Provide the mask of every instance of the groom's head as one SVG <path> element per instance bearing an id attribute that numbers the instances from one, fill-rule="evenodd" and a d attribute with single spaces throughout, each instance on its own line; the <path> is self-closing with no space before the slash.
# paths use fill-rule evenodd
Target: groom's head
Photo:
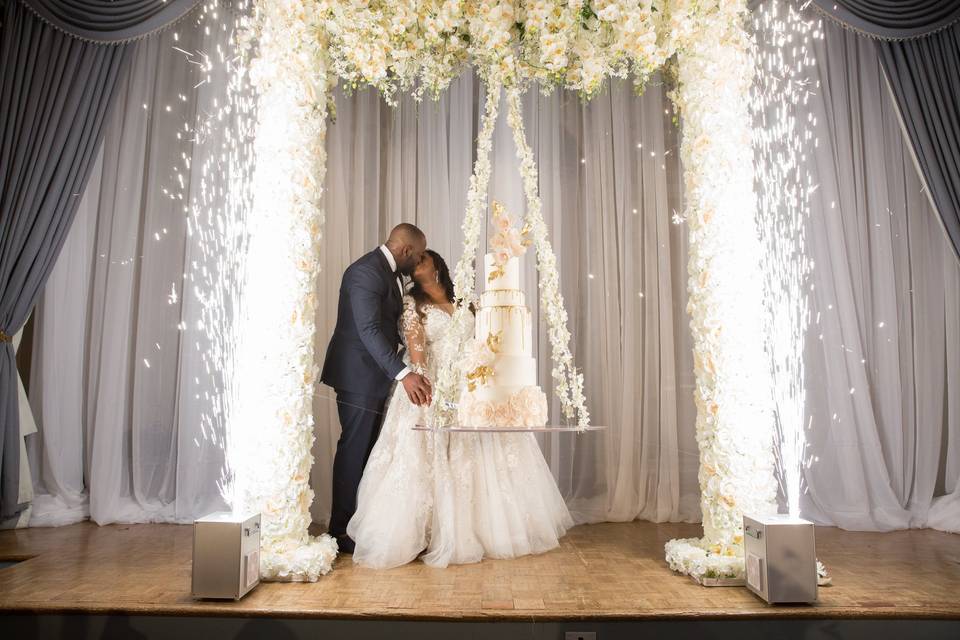
<path id="1" fill-rule="evenodd" d="M 425 233 L 416 226 L 406 223 L 401 223 L 392 229 L 386 245 L 396 260 L 398 272 L 404 275 L 411 276 L 414 270 L 421 260 L 427 246 Z"/>

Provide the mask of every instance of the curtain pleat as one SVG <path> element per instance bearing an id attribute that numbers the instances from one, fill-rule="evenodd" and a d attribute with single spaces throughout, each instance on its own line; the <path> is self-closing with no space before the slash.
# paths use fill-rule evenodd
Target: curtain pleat
<path id="1" fill-rule="evenodd" d="M 841 25 L 863 35 L 883 40 L 903 40 L 921 37 L 931 34 L 957 22 L 960 18 L 960 0 L 812 0 L 814 6 L 822 13 Z"/>
<path id="2" fill-rule="evenodd" d="M 901 117 L 901 121 L 927 188 L 947 234 L 951 240 L 956 258 L 960 260 L 960 25 L 955 25 L 926 37 L 899 42 L 881 42 L 877 48 Z"/>
<path id="3" fill-rule="evenodd" d="M 7 0 L 22 2 L 40 19 L 62 32 L 82 40 L 104 44 L 114 44 L 143 38 L 162 30 L 186 15 L 199 4 L 200 0 Z"/>
<path id="4" fill-rule="evenodd" d="M 10 337 L 21 328 L 43 287 L 66 236 L 104 132 L 104 122 L 116 88 L 123 75 L 129 47 L 93 45 L 76 40 L 40 22 L 20 4 L 13 1 L 6 6 L 0 55 L 0 111 L 3 115 L 0 133 L 0 331 Z M 2 421 L 2 442 L 0 452 L 0 518 L 13 517 L 26 506 L 17 502 L 19 469 L 19 425 L 16 366 L 12 344 L 4 338 L 0 364 L 0 409 Z"/>
<path id="5" fill-rule="evenodd" d="M 814 6 L 834 22 L 859 34 L 879 41 L 877 49 L 917 164 L 944 228 L 952 243 L 954 256 L 960 261 L 960 115 L 960 0 L 813 0 Z"/>
<path id="6" fill-rule="evenodd" d="M 801 501 L 802 512 L 816 521 L 854 530 L 885 530 L 918 527 L 960 531 L 960 469 L 945 462 L 960 438 L 960 414 L 953 399 L 960 375 L 960 360 L 952 356 L 960 346 L 958 306 L 960 269 L 910 156 L 910 146 L 899 128 L 897 108 L 888 92 L 879 63 L 876 43 L 831 24 L 825 24 L 825 39 L 813 41 L 819 90 L 809 102 L 818 144 L 811 152 L 813 181 L 818 187 L 811 201 L 808 250 L 815 265 L 811 285 L 811 324 L 804 353 L 807 386 L 808 464 L 804 471 L 806 490 Z"/>

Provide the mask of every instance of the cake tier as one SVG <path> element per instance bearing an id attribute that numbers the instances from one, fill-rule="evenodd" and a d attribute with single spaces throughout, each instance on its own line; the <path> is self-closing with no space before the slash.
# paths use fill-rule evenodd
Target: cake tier
<path id="1" fill-rule="evenodd" d="M 488 387 L 499 387 L 528 386 L 536 384 L 536 371 L 537 367 L 536 360 L 532 357 L 524 355 L 512 355 L 498 354 L 494 359 L 492 366 L 494 371 L 492 383 Z"/>
<path id="2" fill-rule="evenodd" d="M 516 257 L 512 257 L 504 264 L 504 274 L 490 280 L 490 275 L 496 268 L 494 264 L 494 257 L 492 253 L 486 253 L 484 261 L 484 282 L 486 291 L 499 290 L 520 290 L 520 282 L 519 259 Z"/>
<path id="3" fill-rule="evenodd" d="M 517 290 L 493 290 L 482 293 L 480 297 L 480 307 L 503 307 L 508 306 L 525 307 L 525 296 L 524 292 Z"/>
<path id="4" fill-rule="evenodd" d="M 499 306 L 497 307 L 483 307 L 478 311 L 476 319 L 475 337 L 478 341 L 487 342 L 499 355 L 518 355 L 529 356 L 532 352 L 532 327 L 530 310 L 522 306 Z M 490 340 L 490 335 L 496 336 L 495 340 Z"/>
<path id="5" fill-rule="evenodd" d="M 484 387 L 472 392 L 465 392 L 461 398 L 458 410 L 458 420 L 462 426 L 475 427 L 541 427 L 547 424 L 547 403 L 546 396 L 539 387 L 535 386 L 509 387 L 498 386 Z"/>
<path id="6" fill-rule="evenodd" d="M 490 385 L 481 386 L 468 394 L 477 402 L 481 401 L 485 402 L 500 403 L 508 401 L 515 395 L 525 388 L 535 388 L 539 389 L 539 385 L 511 385 L 489 384 Z"/>

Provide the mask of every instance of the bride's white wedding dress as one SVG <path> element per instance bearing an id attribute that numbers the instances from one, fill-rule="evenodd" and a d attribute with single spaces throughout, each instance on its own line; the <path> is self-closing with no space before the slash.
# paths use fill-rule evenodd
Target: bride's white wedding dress
<path id="1" fill-rule="evenodd" d="M 424 422 L 424 409 L 411 404 L 401 384 L 393 392 L 378 439 L 371 452 L 358 491 L 357 509 L 346 530 L 355 543 L 354 562 L 372 568 L 390 568 L 411 562 L 421 555 L 425 563 L 434 567 L 477 562 L 484 557 L 509 558 L 552 550 L 573 522 L 533 434 L 529 433 L 436 433 L 412 430 L 413 425 Z M 439 341 L 449 339 L 463 341 L 465 336 L 446 335 L 451 316 L 441 308 L 428 304 L 421 309 L 422 320 L 411 297 L 405 296 L 402 323 L 407 352 L 405 359 L 414 369 L 425 370 L 428 378 L 436 379 L 436 353 L 441 352 Z"/>

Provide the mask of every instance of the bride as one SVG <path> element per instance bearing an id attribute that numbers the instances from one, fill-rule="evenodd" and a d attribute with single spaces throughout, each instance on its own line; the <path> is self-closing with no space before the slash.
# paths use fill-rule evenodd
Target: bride
<path id="1" fill-rule="evenodd" d="M 413 405 L 402 388 L 397 386 L 390 399 L 379 438 L 373 448 L 359 486 L 356 511 L 346 530 L 355 543 L 354 562 L 373 568 L 390 568 L 411 562 L 421 555 L 426 564 L 436 567 L 480 561 L 483 557 L 508 558 L 550 551 L 573 523 L 533 433 L 438 433 L 412 430 L 416 424 L 424 424 L 427 408 Z M 464 341 L 474 333 L 471 325 L 468 335 L 447 335 L 454 306 L 453 286 L 446 263 L 438 253 L 428 249 L 413 275 L 414 285 L 404 300 L 401 327 L 406 350 L 404 358 L 409 367 L 434 380 L 442 339 Z"/>

